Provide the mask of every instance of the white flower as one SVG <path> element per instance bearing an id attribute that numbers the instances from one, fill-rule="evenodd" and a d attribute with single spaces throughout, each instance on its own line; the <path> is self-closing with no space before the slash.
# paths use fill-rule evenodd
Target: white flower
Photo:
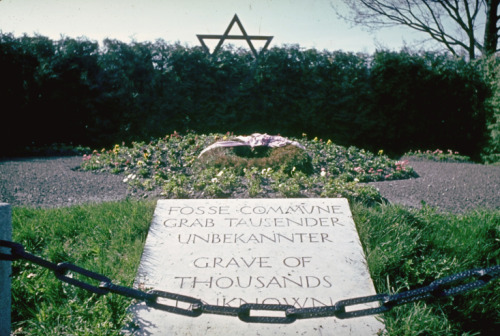
<path id="1" fill-rule="evenodd" d="M 217 175 L 219 177 L 223 175 L 224 171 L 221 170 Z"/>
<path id="2" fill-rule="evenodd" d="M 217 178 L 213 178 L 212 177 L 211 182 L 214 183 L 218 182 L 218 179 Z"/>
<path id="3" fill-rule="evenodd" d="M 124 180 L 123 178 L 123 182 L 129 182 L 127 181 L 132 180 L 136 178 L 136 175 L 131 173 L 132 174 L 127 175 L 127 176 Z"/>
<path id="4" fill-rule="evenodd" d="M 320 175 L 323 177 L 326 176 L 326 171 L 321 171 Z"/>

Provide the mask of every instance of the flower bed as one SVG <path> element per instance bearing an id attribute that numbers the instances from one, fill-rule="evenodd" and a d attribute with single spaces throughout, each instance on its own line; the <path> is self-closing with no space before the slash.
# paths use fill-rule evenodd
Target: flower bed
<path id="1" fill-rule="evenodd" d="M 394 161 L 380 151 L 376 154 L 354 147 L 348 148 L 315 138 L 311 140 L 305 135 L 300 139 L 291 139 L 302 145 L 306 150 L 293 146 L 288 146 L 271 149 L 265 153 L 258 149 L 243 154 L 228 148 L 215 148 L 209 160 L 197 157 L 205 148 L 218 141 L 230 138 L 231 134 L 217 134 L 201 135 L 190 133 L 182 135 L 175 132 L 149 143 L 135 142 L 128 146 L 116 144 L 112 149 L 95 150 L 92 154 L 84 155 L 82 165 L 83 169 L 124 175 L 123 181 L 134 187 L 148 190 L 159 189 L 166 198 L 184 198 L 233 197 L 239 194 L 250 197 L 346 197 L 366 202 L 381 201 L 380 194 L 372 187 L 359 182 L 367 182 L 410 178 L 417 175 L 406 161 Z"/>

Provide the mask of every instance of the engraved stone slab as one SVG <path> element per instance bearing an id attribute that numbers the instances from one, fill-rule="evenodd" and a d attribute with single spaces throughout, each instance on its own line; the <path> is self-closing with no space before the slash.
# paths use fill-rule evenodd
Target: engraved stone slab
<path id="1" fill-rule="evenodd" d="M 197 298 L 211 305 L 238 307 L 245 303 L 285 304 L 299 307 L 314 307 L 331 306 L 340 300 L 376 294 L 374 288 L 347 200 L 342 198 L 332 199 L 275 199 L 159 200 L 146 242 L 136 281 L 136 287 L 165 291 Z M 131 308 L 137 328 L 134 335 L 376 335 L 384 326 L 375 316 L 368 316 L 341 320 L 333 317 L 298 320 L 291 324 L 242 323 L 237 317 L 206 314 L 196 317 L 178 315 L 147 307 L 145 303 L 138 303 Z M 356 306 L 349 310 L 358 310 L 369 306 Z M 178 307 L 187 309 L 189 304 L 183 303 Z M 274 312 L 259 312 L 259 316 Z M 171 299 L 167 305 L 176 305 Z"/>

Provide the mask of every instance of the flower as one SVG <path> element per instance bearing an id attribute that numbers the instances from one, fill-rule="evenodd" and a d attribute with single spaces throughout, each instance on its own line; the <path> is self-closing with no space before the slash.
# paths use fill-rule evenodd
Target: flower
<path id="1" fill-rule="evenodd" d="M 217 183 L 218 181 L 219 180 L 215 177 L 211 179 L 212 184 L 213 183 Z"/>
<path id="2" fill-rule="evenodd" d="M 130 180 L 132 180 L 136 178 L 136 175 L 131 173 L 132 174 L 130 174 L 122 181 L 126 183 L 127 182 Z"/>
<path id="3" fill-rule="evenodd" d="M 384 151 L 382 149 L 378 151 L 378 155 L 380 156 L 381 154 L 382 156 Z"/>
<path id="4" fill-rule="evenodd" d="M 222 170 L 216 175 L 219 177 L 223 175 L 224 171 Z"/>
<path id="5" fill-rule="evenodd" d="M 354 170 L 355 171 L 358 173 L 363 173 L 364 171 L 365 170 L 361 167 L 355 167 Z"/>

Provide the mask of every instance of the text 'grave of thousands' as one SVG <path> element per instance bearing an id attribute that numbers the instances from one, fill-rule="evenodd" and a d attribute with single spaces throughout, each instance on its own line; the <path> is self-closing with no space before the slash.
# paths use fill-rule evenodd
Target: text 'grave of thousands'
<path id="1" fill-rule="evenodd" d="M 227 199 L 159 200 L 147 238 L 135 285 L 142 289 L 153 289 L 197 298 L 207 304 L 228 307 L 238 307 L 246 303 L 291 305 L 300 308 L 333 306 L 337 301 L 376 294 L 368 270 L 360 242 L 347 200 L 342 198 L 332 199 Z M 258 335 L 374 335 L 385 327 L 375 316 L 369 316 L 346 319 L 327 317 L 298 320 L 291 324 L 246 323 L 233 316 L 206 314 L 196 317 L 178 315 L 149 307 L 143 302 L 131 307 L 137 329 L 133 334 L 142 335 Z"/>

